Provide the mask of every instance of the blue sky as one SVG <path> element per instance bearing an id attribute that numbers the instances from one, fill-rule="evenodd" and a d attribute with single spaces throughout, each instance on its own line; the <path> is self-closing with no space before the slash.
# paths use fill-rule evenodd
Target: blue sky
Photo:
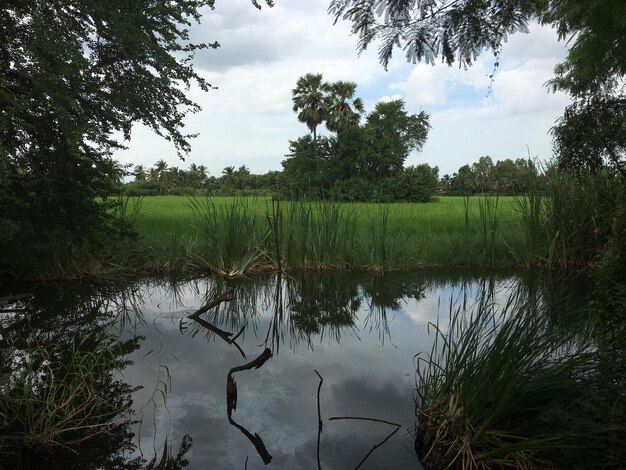
<path id="1" fill-rule="evenodd" d="M 309 72 L 322 73 L 327 81 L 348 80 L 358 83 L 358 95 L 365 101 L 366 111 L 371 111 L 379 100 L 403 97 L 410 112 L 428 111 L 431 115 L 431 132 L 422 152 L 409 155 L 405 165 L 426 163 L 440 167 L 440 175 L 451 174 L 464 164 L 476 161 L 484 154 L 495 159 L 529 157 L 547 161 L 552 157 L 549 130 L 570 100 L 564 95 L 550 93 L 544 85 L 553 75 L 553 67 L 566 56 L 566 46 L 551 29 L 531 24 L 530 34 L 516 34 L 503 48 L 493 84 L 488 76 L 493 72 L 494 56 L 487 52 L 468 70 L 443 65 L 407 64 L 401 51 L 397 51 L 387 71 L 378 63 L 375 44 L 358 57 L 355 39 L 346 23 L 333 24 L 333 19 L 326 14 L 328 0 L 276 0 L 276 6 L 259 11 L 247 0 L 217 0 L 214 10 L 206 10 L 200 25 L 193 26 L 192 39 L 205 42 L 219 41 L 221 48 L 202 52 L 195 60 L 197 71 L 219 89 L 205 93 L 193 87 L 189 93 L 204 109 L 199 113 L 187 117 L 185 131 L 199 133 L 185 162 L 179 161 L 173 146 L 140 125 L 134 127 L 128 150 L 118 152 L 114 157 L 123 162 L 151 166 L 161 158 L 171 166 L 188 167 L 191 163 L 206 165 L 211 175 L 219 176 L 224 167 L 246 165 L 255 173 L 279 170 L 288 150 L 288 141 L 305 134 L 307 130 L 292 111 L 291 90 L 299 77 Z"/>

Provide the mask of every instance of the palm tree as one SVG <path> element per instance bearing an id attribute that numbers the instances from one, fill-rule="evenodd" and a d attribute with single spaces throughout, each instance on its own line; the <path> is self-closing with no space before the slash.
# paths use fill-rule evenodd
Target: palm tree
<path id="1" fill-rule="evenodd" d="M 326 126 L 329 130 L 337 133 L 359 123 L 361 115 L 364 111 L 363 101 L 359 98 L 354 98 L 356 90 L 357 84 L 353 82 L 342 81 L 338 81 L 328 85 L 328 94 L 326 100 L 326 107 L 327 111 Z"/>
<path id="2" fill-rule="evenodd" d="M 135 177 L 135 182 L 141 182 L 146 181 L 147 177 L 147 174 L 145 169 L 143 165 L 142 166 L 141 164 L 134 167 L 133 173 Z"/>
<path id="3" fill-rule="evenodd" d="M 163 194 L 163 189 L 167 186 L 169 182 L 169 178 L 168 165 L 164 160 L 160 160 L 156 162 L 156 163 L 150 174 L 150 178 L 155 181 L 159 182 L 159 194 Z"/>
<path id="4" fill-rule="evenodd" d="M 309 73 L 298 79 L 296 86 L 292 91 L 293 105 L 293 111 L 298 113 L 298 120 L 306 124 L 313 136 L 314 154 L 317 155 L 316 145 L 317 143 L 317 126 L 323 122 L 326 116 L 326 112 L 325 108 L 326 102 L 326 92 L 329 86 L 322 81 L 322 74 L 313 74 Z"/>
<path id="5" fill-rule="evenodd" d="M 224 175 L 223 178 L 227 187 L 229 188 L 232 186 L 232 182 L 235 176 L 235 167 L 233 166 L 228 166 L 223 169 L 222 174 Z"/>
<path id="6" fill-rule="evenodd" d="M 203 184 L 206 177 L 206 168 L 203 164 L 199 166 L 193 163 L 189 166 L 189 178 L 191 186 L 195 188 L 201 188 Z"/>

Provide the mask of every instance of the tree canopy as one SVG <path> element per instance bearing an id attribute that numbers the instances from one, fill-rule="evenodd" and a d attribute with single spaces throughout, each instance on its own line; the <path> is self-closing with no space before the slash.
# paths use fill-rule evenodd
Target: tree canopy
<path id="1" fill-rule="evenodd" d="M 308 196 L 355 200 L 429 200 L 437 185 L 437 175 L 430 170 L 424 172 L 420 166 L 409 173 L 404 169 L 404 162 L 411 151 L 420 150 L 427 138 L 430 127 L 428 114 L 424 111 L 414 114 L 407 113 L 403 99 L 378 103 L 361 125 L 361 117 L 364 112 L 362 100 L 356 96 L 357 83 L 342 81 L 324 83 L 322 74 L 307 74 L 299 79 L 293 93 L 294 111 L 299 112 L 298 119 L 306 123 L 314 138 L 306 136 L 290 142 L 288 159 L 283 162 L 283 193 L 289 197 Z M 316 128 L 322 123 L 337 136 L 317 138 Z M 404 175 L 403 184 L 399 184 L 400 175 Z"/>
<path id="2" fill-rule="evenodd" d="M 518 32 L 528 32 L 528 25 L 532 20 L 555 27 L 560 39 L 568 41 L 569 51 L 565 61 L 555 67 L 555 77 L 549 84 L 552 89 L 566 91 L 575 100 L 554 128 L 555 150 L 562 167 L 591 170 L 607 165 L 615 167 L 624 174 L 626 119 L 626 97 L 624 91 L 624 75 L 626 71 L 626 11 L 622 0 L 414 0 L 403 1 L 382 0 L 332 0 L 328 12 L 337 20 L 342 19 L 352 23 L 352 32 L 359 37 L 357 47 L 362 52 L 373 42 L 379 41 L 379 59 L 386 68 L 396 48 L 403 50 L 408 61 L 434 63 L 439 60 L 449 65 L 457 63 L 464 67 L 470 66 L 483 51 L 491 50 L 497 57 L 509 35 Z M 580 152 L 581 132 L 585 134 L 583 151 Z"/>
<path id="3" fill-rule="evenodd" d="M 213 87 L 193 69 L 191 60 L 197 51 L 218 47 L 217 43 L 197 44 L 190 41 L 189 29 L 193 22 L 199 22 L 202 8 L 213 8 L 215 0 L 188 0 L 177 2 L 162 0 L 104 1 L 82 0 L 60 1 L 30 0 L 4 0 L 0 9 L 0 159 L 2 163 L 0 185 L 0 234 L 12 246 L 18 243 L 44 244 L 40 251 L 49 251 L 44 245 L 54 239 L 63 246 L 67 239 L 82 243 L 86 240 L 92 245 L 105 236 L 110 225 L 110 205 L 104 204 L 121 169 L 111 158 L 113 150 L 124 147 L 121 139 L 130 139 L 132 126 L 141 122 L 172 143 L 181 157 L 189 152 L 191 136 L 183 131 L 185 116 L 201 109 L 185 93 L 193 84 L 206 91 Z"/>

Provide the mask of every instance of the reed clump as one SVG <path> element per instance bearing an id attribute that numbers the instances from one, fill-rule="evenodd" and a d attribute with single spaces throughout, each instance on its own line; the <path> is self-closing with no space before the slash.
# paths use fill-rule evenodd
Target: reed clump
<path id="1" fill-rule="evenodd" d="M 254 209 L 255 201 L 242 198 L 234 198 L 230 204 L 216 204 L 213 198 L 189 198 L 189 205 L 192 210 L 199 242 L 199 249 L 193 255 L 193 264 L 196 268 L 208 270 L 229 277 L 241 275 L 254 268 L 257 263 L 265 261 L 263 248 L 269 235 L 268 227 L 262 221 L 262 217 Z"/>
<path id="2" fill-rule="evenodd" d="M 459 310 L 451 310 L 449 328 L 435 325 L 435 341 L 431 352 L 425 357 L 418 357 L 416 449 L 425 468 L 480 469 L 511 468 L 592 468 L 600 458 L 605 468 L 618 468 L 623 456 L 615 455 L 614 444 L 624 437 L 624 425 L 613 412 L 615 401 L 603 393 L 604 385 L 615 378 L 599 374 L 600 355 L 598 348 L 574 334 L 552 331 L 538 305 L 517 299 L 510 301 L 502 311 L 485 301 L 480 303 L 468 318 Z"/>
<path id="3" fill-rule="evenodd" d="M 127 423 L 132 388 L 114 379 L 114 371 L 120 370 L 125 363 L 121 360 L 121 346 L 115 338 L 107 336 L 98 338 L 90 334 L 86 334 L 69 344 L 40 344 L 33 335 L 24 341 L 24 346 L 14 349 L 13 364 L 0 372 L 0 453 L 7 455 L 21 455 L 26 452 L 50 453 L 60 449 L 72 449 L 87 441 L 113 435 L 119 428 Z"/>

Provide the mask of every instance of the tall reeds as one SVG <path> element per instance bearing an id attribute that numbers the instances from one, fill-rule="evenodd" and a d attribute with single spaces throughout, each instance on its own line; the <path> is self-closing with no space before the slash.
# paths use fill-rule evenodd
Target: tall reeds
<path id="1" fill-rule="evenodd" d="M 85 334 L 70 344 L 39 344 L 33 335 L 24 341 L 24 348 L 17 350 L 12 369 L 0 373 L 0 449 L 4 454 L 19 453 L 24 449 L 37 450 L 71 449 L 85 441 L 112 434 L 117 427 L 124 424 L 130 401 L 130 388 L 113 380 L 113 372 L 122 366 L 120 344 L 112 337 Z"/>
<path id="2" fill-rule="evenodd" d="M 482 195 L 478 202 L 479 206 L 479 212 L 478 223 L 481 243 L 483 263 L 486 265 L 492 265 L 496 264 L 497 256 L 496 252 L 499 222 L 498 204 L 499 200 L 499 196 Z"/>
<path id="3" fill-rule="evenodd" d="M 600 457 L 604 459 L 605 468 L 618 468 L 620 459 L 610 450 L 616 436 L 624 436 L 624 425 L 611 425 L 611 407 L 600 391 L 603 381 L 612 379 L 598 374 L 598 353 L 591 343 L 575 333 L 551 331 L 540 306 L 513 296 L 502 311 L 484 299 L 469 315 L 451 307 L 449 328 L 433 325 L 435 338 L 431 352 L 425 357 L 418 357 L 417 377 L 418 383 L 416 450 L 426 468 L 479 469 L 508 468 L 592 468 Z"/>
<path id="4" fill-rule="evenodd" d="M 195 226 L 200 244 L 200 250 L 194 255 L 194 265 L 198 268 L 204 268 L 229 277 L 240 275 L 251 269 L 264 254 L 263 248 L 269 233 L 267 226 L 261 222 L 261 216 L 250 206 L 256 202 L 243 198 L 234 198 L 230 204 L 216 204 L 212 198 L 207 197 L 202 199 L 190 198 L 189 204 L 193 212 Z"/>

